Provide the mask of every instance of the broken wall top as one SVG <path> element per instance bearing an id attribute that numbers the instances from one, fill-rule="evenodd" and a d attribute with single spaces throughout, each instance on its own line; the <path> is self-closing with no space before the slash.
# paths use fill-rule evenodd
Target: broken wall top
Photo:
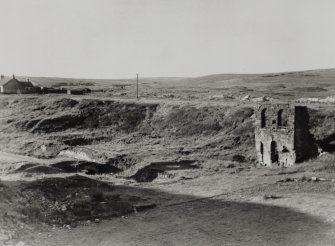
<path id="1" fill-rule="evenodd" d="M 269 103 L 265 104 L 261 104 L 258 108 L 256 112 L 256 128 L 267 129 L 272 131 L 288 129 L 294 129 L 295 123 L 295 105 L 287 103 Z"/>

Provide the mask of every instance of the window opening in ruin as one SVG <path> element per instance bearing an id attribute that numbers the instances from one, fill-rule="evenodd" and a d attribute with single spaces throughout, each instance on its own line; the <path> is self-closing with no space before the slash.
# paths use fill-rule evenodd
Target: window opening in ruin
<path id="1" fill-rule="evenodd" d="M 260 145 L 261 159 L 263 163 L 264 161 L 263 162 L 263 157 L 264 149 L 263 144 L 261 141 Z"/>
<path id="2" fill-rule="evenodd" d="M 278 112 L 278 125 L 277 123 L 278 127 L 284 126 L 283 123 L 283 118 L 282 120 L 283 114 L 283 109 L 280 109 Z"/>
<path id="3" fill-rule="evenodd" d="M 273 120 L 272 123 L 274 126 L 276 124 L 276 120 Z"/>
<path id="4" fill-rule="evenodd" d="M 273 163 L 278 162 L 278 157 L 277 144 L 275 141 L 272 141 L 271 144 L 271 162 Z"/>
<path id="5" fill-rule="evenodd" d="M 261 126 L 262 128 L 266 127 L 266 109 L 263 109 L 261 112 Z"/>

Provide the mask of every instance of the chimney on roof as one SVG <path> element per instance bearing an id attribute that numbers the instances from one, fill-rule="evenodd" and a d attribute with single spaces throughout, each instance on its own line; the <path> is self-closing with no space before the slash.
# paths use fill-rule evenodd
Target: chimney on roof
<path id="1" fill-rule="evenodd" d="M 1 80 L 5 78 L 5 77 L 2 73 L 1 76 Z"/>
<path id="2" fill-rule="evenodd" d="M 15 79 L 15 75 L 13 73 L 13 79 Z"/>

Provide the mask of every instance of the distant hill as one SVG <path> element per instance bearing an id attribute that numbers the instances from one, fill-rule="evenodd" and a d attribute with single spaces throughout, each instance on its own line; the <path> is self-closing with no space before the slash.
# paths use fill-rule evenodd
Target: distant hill
<path id="1" fill-rule="evenodd" d="M 162 86 L 186 86 L 223 87 L 233 85 L 241 85 L 256 86 L 260 84 L 270 84 L 277 83 L 301 85 L 320 84 L 322 85 L 327 84 L 333 84 L 335 80 L 335 69 L 320 69 L 318 70 L 311 70 L 291 72 L 272 73 L 260 74 L 216 74 L 197 77 L 150 77 L 140 78 L 140 83 L 151 84 L 153 85 L 158 84 Z M 130 84 L 136 82 L 135 78 L 125 79 L 83 79 L 69 78 L 47 77 L 29 77 L 33 81 L 43 86 L 52 86 L 66 84 L 81 84 L 91 86 L 108 86 L 116 84 Z M 25 76 L 20 76 L 20 78 L 24 79 L 29 78 Z"/>
<path id="2" fill-rule="evenodd" d="M 140 87 L 146 90 L 147 95 L 152 95 L 156 96 L 168 93 L 175 95 L 182 93 L 187 94 L 195 93 L 204 95 L 205 92 L 209 96 L 218 94 L 225 95 L 243 96 L 247 94 L 256 97 L 265 95 L 277 97 L 297 98 L 302 97 L 322 97 L 335 95 L 335 69 L 321 69 L 317 70 L 311 70 L 291 72 L 270 73 L 262 74 L 216 74 L 197 77 L 151 77 L 139 78 Z M 68 86 L 81 87 L 88 87 L 92 89 L 109 89 L 117 86 L 124 85 L 130 86 L 130 92 L 135 90 L 131 87 L 136 85 L 136 78 L 124 79 L 85 79 L 67 78 L 45 77 L 30 77 L 29 79 L 36 84 L 43 86 L 70 87 Z M 24 75 L 21 79 L 27 79 Z"/>

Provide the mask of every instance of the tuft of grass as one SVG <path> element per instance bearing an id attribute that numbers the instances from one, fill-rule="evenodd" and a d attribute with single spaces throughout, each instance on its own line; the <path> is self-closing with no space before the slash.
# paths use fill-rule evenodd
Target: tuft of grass
<path id="1" fill-rule="evenodd" d="M 333 161 L 331 162 L 327 162 L 320 164 L 320 166 L 314 169 L 314 172 L 324 172 L 335 173 L 335 162 Z"/>
<path id="2" fill-rule="evenodd" d="M 320 172 L 335 173 L 335 155 L 331 154 L 327 154 L 313 161 L 313 166 L 312 171 L 315 172 Z"/>

